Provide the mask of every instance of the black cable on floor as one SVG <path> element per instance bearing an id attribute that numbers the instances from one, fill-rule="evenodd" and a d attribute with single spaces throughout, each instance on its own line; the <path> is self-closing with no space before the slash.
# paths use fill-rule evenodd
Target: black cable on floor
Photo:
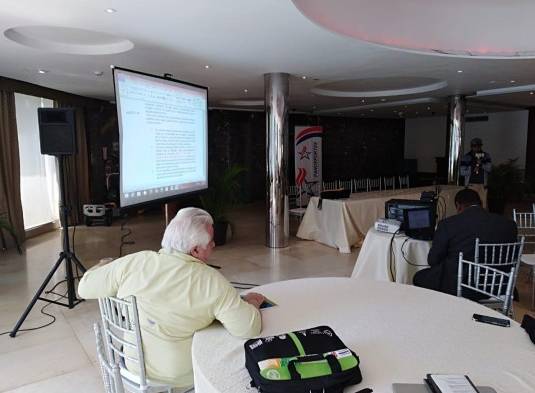
<path id="1" fill-rule="evenodd" d="M 121 241 L 119 249 L 119 257 L 123 257 L 123 247 L 126 245 L 131 245 L 135 244 L 135 241 L 131 240 L 126 242 L 126 238 L 130 236 L 132 234 L 132 230 L 128 228 L 125 228 L 126 225 L 128 221 L 128 217 L 127 215 L 121 225 L 121 229 L 120 229 L 123 234 L 121 237 Z M 122 232 L 126 230 L 126 234 Z"/>
<path id="2" fill-rule="evenodd" d="M 50 314 L 44 311 L 47 307 L 53 304 L 54 303 L 47 303 L 40 309 L 40 313 L 47 316 L 51 317 L 52 319 L 51 321 L 43 325 L 31 328 L 19 329 L 18 332 L 31 331 L 37 330 L 40 329 L 47 327 L 51 325 L 56 321 L 56 317 L 52 314 Z M 62 295 L 54 292 L 50 292 L 52 293 L 59 296 L 57 298 L 52 300 L 58 301 L 58 300 L 62 299 L 67 298 L 67 296 L 68 290 Z M 0 333 L 0 336 L 8 334 L 9 334 L 13 331 L 8 331 Z"/>

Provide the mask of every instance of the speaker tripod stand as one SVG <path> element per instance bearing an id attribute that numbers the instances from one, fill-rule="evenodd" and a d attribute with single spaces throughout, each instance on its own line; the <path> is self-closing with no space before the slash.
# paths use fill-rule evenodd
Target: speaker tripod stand
<path id="1" fill-rule="evenodd" d="M 75 278 L 73 272 L 73 263 L 83 273 L 85 273 L 85 268 L 70 248 L 68 228 L 68 208 L 66 205 L 64 177 L 64 156 L 60 155 L 57 158 L 59 170 L 59 181 L 61 201 L 60 210 L 62 217 L 62 232 L 63 236 L 62 243 L 63 249 L 60 253 L 58 259 L 35 294 L 24 312 L 13 329 L 10 333 L 10 337 L 15 337 L 21 326 L 38 300 L 59 305 L 71 309 L 84 300 L 77 298 L 74 282 Z M 67 304 L 41 296 L 46 287 L 58 269 L 63 264 L 65 264 L 65 269 L 67 288 Z"/>

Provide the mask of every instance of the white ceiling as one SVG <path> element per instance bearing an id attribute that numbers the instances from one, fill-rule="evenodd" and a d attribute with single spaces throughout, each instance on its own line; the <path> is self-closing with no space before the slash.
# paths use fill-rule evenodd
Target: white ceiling
<path id="1" fill-rule="evenodd" d="M 157 74 L 172 73 L 175 78 L 209 86 L 210 104 L 215 107 L 228 106 L 249 99 L 257 101 L 263 97 L 263 73 L 286 72 L 292 74 L 290 100 L 291 108 L 297 111 L 322 111 L 326 113 L 373 117 L 384 116 L 398 116 L 397 111 L 403 111 L 405 116 L 413 116 L 424 111 L 440 113 L 445 111 L 443 100 L 450 95 L 459 93 L 471 95 L 480 90 L 535 84 L 535 59 L 490 59 L 437 56 L 407 52 L 375 45 L 329 31 L 306 18 L 289 0 L 81 0 L 2 0 L 0 14 L 0 31 L 23 26 L 52 26 L 90 30 L 133 42 L 134 48 L 124 53 L 101 55 L 62 54 L 36 48 L 23 46 L 0 35 L 0 75 L 91 97 L 113 99 L 113 88 L 110 64 Z M 384 97 L 340 97 L 315 95 L 311 90 L 316 87 L 326 86 L 346 90 L 358 85 L 369 90 L 386 90 Z M 525 106 L 535 105 L 535 96 L 526 91 L 484 98 L 488 101 Z M 388 91 L 414 87 L 415 81 L 424 80 L 447 82 L 447 86 L 436 90 L 388 96 Z M 408 100 L 432 98 L 429 102 L 411 104 Z M 514 28 L 516 21 L 506 21 L 508 27 Z M 104 12 L 109 7 L 116 9 L 115 13 Z M 39 68 L 50 71 L 44 74 L 37 73 Z M 102 76 L 95 75 L 96 70 L 104 72 Z M 86 44 L 91 40 L 86 37 L 81 41 Z M 528 3 L 519 0 L 517 7 Z M 468 26 L 465 34 L 471 34 Z"/>
<path id="2" fill-rule="evenodd" d="M 535 33 L 535 26 L 532 19 L 535 12 L 535 2 L 530 0 L 405 0 L 292 0 L 304 15 L 320 25 L 332 31 L 361 40 L 400 49 L 437 54 L 472 57 L 477 56 L 491 58 L 516 57 L 535 57 L 535 43 L 532 38 Z"/>

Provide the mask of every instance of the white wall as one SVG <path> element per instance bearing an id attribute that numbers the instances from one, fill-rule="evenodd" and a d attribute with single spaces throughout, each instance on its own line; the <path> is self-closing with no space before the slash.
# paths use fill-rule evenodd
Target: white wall
<path id="1" fill-rule="evenodd" d="M 511 158 L 518 158 L 517 163 L 521 169 L 525 169 L 527 137 L 528 127 L 528 116 L 529 112 L 525 110 L 510 112 L 501 112 L 488 114 L 489 118 L 489 122 L 475 122 L 467 123 L 466 126 L 464 150 L 468 152 L 470 148 L 470 140 L 475 137 L 480 137 L 483 141 L 483 149 L 490 154 L 494 164 L 499 164 L 506 161 Z"/>
<path id="2" fill-rule="evenodd" d="M 510 158 L 518 158 L 517 162 L 520 168 L 524 169 L 525 165 L 528 119 L 528 110 L 492 113 L 487 114 L 490 120 L 483 122 L 466 122 L 464 151 L 468 152 L 470 148 L 470 140 L 475 137 L 480 137 L 483 141 L 483 149 L 490 154 L 494 164 L 499 164 Z M 405 136 L 405 158 L 413 158 L 418 159 L 418 172 L 436 172 L 435 157 L 445 156 L 447 117 L 437 117 L 406 119 Z"/>

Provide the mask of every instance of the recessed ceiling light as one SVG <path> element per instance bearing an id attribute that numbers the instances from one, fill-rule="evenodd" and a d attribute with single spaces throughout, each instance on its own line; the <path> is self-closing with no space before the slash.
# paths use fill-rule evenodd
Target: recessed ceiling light
<path id="1" fill-rule="evenodd" d="M 38 69 L 38 73 L 41 74 L 45 74 L 49 72 L 48 70 L 42 69 Z"/>
<path id="2" fill-rule="evenodd" d="M 533 95 L 535 94 L 535 92 L 532 91 L 528 94 Z"/>
<path id="3" fill-rule="evenodd" d="M 384 102 L 387 100 L 384 98 L 382 98 L 381 101 Z"/>
<path id="4" fill-rule="evenodd" d="M 103 74 L 103 72 L 101 71 L 94 71 L 94 75 L 97 76 L 102 76 Z"/>
<path id="5" fill-rule="evenodd" d="M 429 106 L 428 105 L 427 110 L 431 110 L 431 107 Z"/>
<path id="6" fill-rule="evenodd" d="M 365 99 L 362 99 L 361 102 L 364 103 L 365 103 Z"/>
<path id="7" fill-rule="evenodd" d="M 107 8 L 105 11 L 108 13 L 113 14 L 111 13 L 116 13 L 117 11 L 116 9 L 112 8 Z"/>
<path id="8" fill-rule="evenodd" d="M 248 93 L 248 89 L 244 89 L 243 91 L 244 93 Z"/>
<path id="9" fill-rule="evenodd" d="M 510 83 L 516 83 L 516 81 L 514 80 L 510 80 Z"/>
<path id="10" fill-rule="evenodd" d="M 457 73 L 463 73 L 463 70 L 457 70 Z"/>
<path id="11" fill-rule="evenodd" d="M 306 75 L 302 75 L 304 76 L 300 76 L 302 77 L 300 78 L 304 80 L 308 78 L 307 77 Z"/>
<path id="12" fill-rule="evenodd" d="M 206 69 L 209 69 L 210 67 L 210 65 L 204 65 L 205 70 Z"/>

